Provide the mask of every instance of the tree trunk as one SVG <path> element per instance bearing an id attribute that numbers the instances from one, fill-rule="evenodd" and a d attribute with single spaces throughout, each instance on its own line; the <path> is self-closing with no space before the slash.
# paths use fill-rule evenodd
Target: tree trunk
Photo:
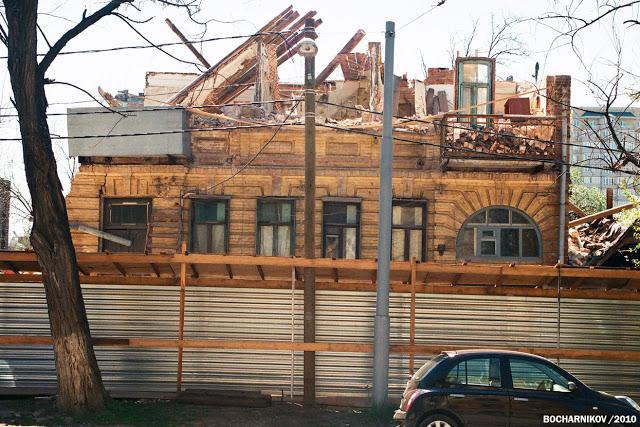
<path id="1" fill-rule="evenodd" d="M 66 413 L 78 413 L 102 408 L 109 395 L 104 387 L 92 344 L 88 322 L 80 286 L 76 256 L 70 233 L 65 201 L 57 172 L 47 120 L 44 72 L 39 69 L 36 55 L 37 37 L 36 29 L 37 11 L 37 0 L 3 0 L 8 24 L 8 63 L 21 132 L 26 176 L 33 207 L 33 226 L 31 242 L 43 271 L 43 281 L 46 293 L 57 376 L 57 405 Z"/>

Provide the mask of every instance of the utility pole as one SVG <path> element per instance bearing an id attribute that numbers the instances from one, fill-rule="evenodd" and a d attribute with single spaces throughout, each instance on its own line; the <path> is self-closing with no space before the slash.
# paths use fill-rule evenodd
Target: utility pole
<path id="1" fill-rule="evenodd" d="M 315 259 L 315 166 L 316 160 L 315 137 L 315 58 L 318 48 L 313 40 L 317 37 L 315 31 L 315 22 L 313 18 L 308 18 L 305 22 L 304 34 L 305 38 L 299 43 L 299 54 L 304 57 L 305 64 L 304 83 L 305 109 L 305 184 L 304 239 L 304 249 L 305 259 Z M 305 267 L 304 272 L 304 343 L 315 343 L 315 271 L 313 267 Z M 304 351 L 304 396 L 303 400 L 305 404 L 315 404 L 315 351 Z"/>
<path id="2" fill-rule="evenodd" d="M 377 286 L 377 302 L 374 329 L 373 389 L 373 405 L 384 405 L 387 401 L 388 395 L 389 351 L 390 333 L 389 300 L 391 244 L 392 198 L 392 163 L 393 141 L 392 134 L 394 69 L 394 49 L 395 23 L 387 20 L 385 36 L 384 88 L 383 111 L 383 122 L 380 161 L 380 191 L 379 214 L 378 255 Z"/>

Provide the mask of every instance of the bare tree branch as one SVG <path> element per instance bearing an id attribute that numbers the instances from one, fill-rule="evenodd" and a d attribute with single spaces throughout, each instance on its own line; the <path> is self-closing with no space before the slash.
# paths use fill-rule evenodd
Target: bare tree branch
<path id="1" fill-rule="evenodd" d="M 77 25 L 65 33 L 52 47 L 47 53 L 38 66 L 38 71 L 43 79 L 44 78 L 44 74 L 58 54 L 59 54 L 66 44 L 78 35 L 101 19 L 111 14 L 123 4 L 132 2 L 134 0 L 111 0 L 108 4 L 91 15 L 82 19 Z"/>

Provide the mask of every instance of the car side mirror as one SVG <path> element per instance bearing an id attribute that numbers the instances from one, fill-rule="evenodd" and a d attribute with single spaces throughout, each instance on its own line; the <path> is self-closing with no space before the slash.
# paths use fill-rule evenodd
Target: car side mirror
<path id="1" fill-rule="evenodd" d="M 568 390 L 571 392 L 573 392 L 577 390 L 578 389 L 575 383 L 571 381 L 569 381 L 567 385 Z"/>

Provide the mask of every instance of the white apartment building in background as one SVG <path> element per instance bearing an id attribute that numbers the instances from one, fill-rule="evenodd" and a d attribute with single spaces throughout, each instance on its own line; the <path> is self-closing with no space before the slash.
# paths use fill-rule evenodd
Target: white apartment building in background
<path id="1" fill-rule="evenodd" d="M 612 158 L 619 155 L 616 145 L 607 126 L 606 119 L 602 114 L 598 113 L 600 107 L 580 107 L 571 109 L 571 133 L 570 160 L 572 165 L 579 167 L 584 184 L 588 187 L 595 187 L 604 192 L 608 188 L 613 188 L 613 205 L 617 206 L 629 202 L 621 188 L 621 183 L 628 179 L 629 175 L 604 169 L 610 168 Z M 611 120 L 615 124 L 616 134 L 628 150 L 636 153 L 640 153 L 640 144 L 637 140 L 640 136 L 640 108 L 615 108 L 610 111 Z M 627 164 L 626 170 L 634 166 Z M 613 151 L 608 154 L 606 147 Z"/>

